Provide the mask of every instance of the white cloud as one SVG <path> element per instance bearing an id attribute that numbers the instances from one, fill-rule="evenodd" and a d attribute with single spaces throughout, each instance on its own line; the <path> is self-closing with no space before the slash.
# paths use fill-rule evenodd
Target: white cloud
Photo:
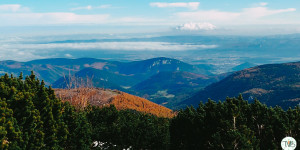
<path id="1" fill-rule="evenodd" d="M 93 6 L 89 5 L 84 7 L 79 7 L 71 8 L 72 11 L 79 10 L 91 10 L 93 8 L 91 7 Z"/>
<path id="2" fill-rule="evenodd" d="M 14 52 L 10 54 L 16 54 L 20 55 L 27 54 L 27 52 L 32 54 L 39 53 L 41 50 L 49 52 L 51 51 L 80 50 L 78 51 L 91 50 L 115 50 L 138 51 L 142 50 L 153 51 L 172 51 L 193 50 L 206 49 L 210 49 L 218 47 L 217 45 L 191 44 L 184 44 L 164 42 L 99 42 L 95 43 L 61 43 L 39 44 L 5 44 L 0 46 L 0 50 L 4 55 L 1 56 L 6 56 L 10 51 Z M 68 57 L 72 55 L 66 54 L 64 55 Z M 7 52 L 7 54 L 6 53 L 4 54 L 3 52 Z"/>
<path id="3" fill-rule="evenodd" d="M 269 4 L 265 2 L 262 2 L 258 4 L 261 6 L 267 6 Z"/>
<path id="4" fill-rule="evenodd" d="M 182 12 L 175 14 L 180 18 L 186 20 L 206 21 L 226 21 L 231 20 L 241 15 L 238 13 L 228 12 L 224 12 L 216 10 L 210 10 L 204 11 L 206 10 L 199 10 L 201 11 L 189 12 Z"/>
<path id="5" fill-rule="evenodd" d="M 11 10 L 8 12 L 0 13 L 0 26 L 25 26 L 38 25 L 36 26 L 43 25 L 57 25 L 80 24 L 80 25 L 87 24 L 102 24 L 135 25 L 143 25 L 148 24 L 146 25 L 153 24 L 161 22 L 166 22 L 159 19 L 154 19 L 142 17 L 136 17 L 128 16 L 130 17 L 111 18 L 109 14 L 87 14 L 81 15 L 76 13 L 68 12 L 56 12 L 46 13 L 24 12 L 19 11 L 24 7 L 20 5 L 13 5 L 5 6 L 1 5 L 0 10 Z M 77 10 L 84 9 L 88 10 L 97 9 L 111 8 L 111 5 L 105 5 L 95 6 L 87 5 L 89 6 L 73 8 L 73 10 Z M 12 10 L 18 12 L 18 13 L 12 12 Z"/>
<path id="6" fill-rule="evenodd" d="M 29 49 L 53 49 L 57 50 L 61 49 L 62 50 L 66 49 L 79 50 L 120 50 L 137 51 L 141 50 L 158 51 L 176 51 L 187 50 L 206 49 L 215 48 L 218 46 L 214 45 L 204 45 L 184 44 L 173 43 L 163 42 L 101 42 L 97 43 L 72 43 L 52 44 L 42 44 L 26 45 L 22 45 L 21 47 Z"/>
<path id="7" fill-rule="evenodd" d="M 105 5 L 95 6 L 87 5 L 89 6 L 79 7 L 71 8 L 72 11 L 79 10 L 87 10 L 100 9 L 104 9 L 109 8 L 112 6 L 110 5 Z"/>
<path id="8" fill-rule="evenodd" d="M 21 6 L 22 5 L 16 4 L 7 4 L 5 5 L 0 5 L 0 12 L 25 12 L 30 10 L 29 8 Z"/>
<path id="9" fill-rule="evenodd" d="M 72 58 L 73 56 L 70 54 L 65 54 L 65 58 L 66 57 Z"/>
<path id="10" fill-rule="evenodd" d="M 175 28 L 178 30 L 185 31 L 204 31 L 215 30 L 216 28 L 216 26 L 210 23 L 205 22 L 203 23 L 197 23 L 189 22 L 191 23 L 186 23 L 181 25 Z"/>
<path id="11" fill-rule="evenodd" d="M 24 61 L 36 59 L 41 59 L 46 57 L 43 57 L 38 54 L 37 54 L 33 51 L 24 50 L 12 48 L 4 48 L 0 47 L 0 60 L 11 60 Z"/>
<path id="12" fill-rule="evenodd" d="M 209 25 L 204 26 L 196 23 L 201 22 L 208 22 L 214 25 L 220 26 L 233 25 L 239 25 L 284 24 L 293 24 L 300 23 L 300 19 L 294 19 L 297 14 L 293 14 L 284 16 L 279 14 L 297 11 L 295 8 L 279 9 L 271 9 L 267 7 L 268 3 L 255 3 L 257 7 L 245 8 L 240 11 L 235 12 L 216 10 L 204 10 L 198 9 L 200 2 L 179 2 L 169 3 L 157 2 L 149 4 L 154 7 L 166 8 L 164 7 L 186 8 L 191 9 L 186 11 L 173 14 L 173 16 L 160 16 L 153 18 L 148 18 L 142 14 L 136 14 L 140 17 L 122 15 L 114 18 L 109 14 L 80 14 L 73 12 L 56 12 L 46 13 L 30 12 L 30 9 L 18 4 L 4 5 L 0 5 L 0 26 L 19 26 L 62 25 L 77 24 L 84 25 L 88 24 L 89 25 L 100 24 L 124 26 L 137 26 L 142 25 L 155 26 L 177 25 L 181 23 L 193 22 L 196 24 L 185 24 L 181 27 L 177 28 L 184 30 L 188 28 L 191 30 L 203 30 L 210 29 Z M 72 10 L 90 10 L 106 8 L 112 8 L 112 5 L 105 5 L 95 6 L 89 5 L 82 7 L 72 8 Z"/>
<path id="13" fill-rule="evenodd" d="M 34 25 L 45 25 L 66 24 L 92 24 L 96 23 L 99 24 L 103 23 L 109 18 L 109 14 L 84 15 L 80 15 L 73 13 L 59 12 L 55 12 L 57 13 L 8 13 L 0 14 L 0 22 L 1 22 L 0 26 L 13 26 Z"/>
<path id="14" fill-rule="evenodd" d="M 4 42 L 0 41 L 0 60 L 9 60 L 26 61 L 35 59 L 39 59 L 55 57 L 62 56 L 73 58 L 71 51 L 81 51 L 82 54 L 85 51 L 118 50 L 131 51 L 176 51 L 195 50 L 210 49 L 217 48 L 217 45 L 191 44 L 185 44 L 162 42 L 108 42 L 86 43 L 60 43 L 38 44 L 25 44 L 21 42 Z"/>
<path id="15" fill-rule="evenodd" d="M 198 8 L 200 4 L 199 2 L 191 2 L 183 3 L 185 2 L 172 3 L 156 2 L 154 3 L 150 3 L 150 6 L 155 7 L 163 8 L 168 7 L 179 7 L 186 8 L 194 10 L 198 9 Z"/>
<path id="16" fill-rule="evenodd" d="M 256 7 L 252 8 L 245 8 L 241 14 L 241 16 L 251 18 L 259 18 L 261 17 L 273 15 L 281 13 L 290 12 L 296 11 L 296 9 L 294 8 L 282 9 L 272 10 L 265 7 Z"/>
<path id="17" fill-rule="evenodd" d="M 215 10 L 200 10 L 192 12 L 180 12 L 175 14 L 179 19 L 183 21 L 208 22 L 223 24 L 256 24 L 263 23 L 267 22 L 265 17 L 278 14 L 297 11 L 296 10 L 295 8 L 279 9 L 270 9 L 266 7 L 260 6 L 258 7 L 246 8 L 244 9 L 240 12 L 231 12 Z M 282 22 L 277 22 L 280 23 Z"/>

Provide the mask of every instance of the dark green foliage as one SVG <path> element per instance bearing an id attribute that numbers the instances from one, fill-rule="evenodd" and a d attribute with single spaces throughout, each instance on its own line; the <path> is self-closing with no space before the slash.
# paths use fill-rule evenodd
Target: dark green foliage
<path id="1" fill-rule="evenodd" d="M 61 100 L 57 99 L 51 87 L 45 87 L 45 83 L 36 79 L 33 73 L 23 80 L 22 74 L 17 78 L 7 75 L 0 77 L 0 149 L 18 150 L 21 149 L 66 149 L 70 150 L 101 149 L 153 149 L 157 150 L 174 149 L 190 150 L 195 149 L 280 149 L 280 142 L 284 137 L 289 136 L 294 137 L 299 144 L 300 134 L 300 107 L 290 108 L 286 111 L 279 107 L 268 107 L 256 100 L 252 103 L 245 101 L 242 96 L 235 98 L 228 98 L 223 102 L 217 102 L 210 100 L 206 104 L 200 103 L 197 108 L 191 106 L 179 111 L 177 116 L 171 119 L 161 118 L 151 115 L 131 110 L 117 110 L 114 106 L 104 107 L 102 108 L 89 106 L 82 110 L 77 110 L 67 102 L 63 103 Z"/>
<path id="2" fill-rule="evenodd" d="M 279 107 L 272 108 L 262 104 L 257 100 L 250 104 L 242 98 L 242 95 L 237 98 L 227 98 L 226 101 L 217 103 L 211 100 L 204 104 L 201 103 L 197 109 L 189 107 L 184 110 L 180 110 L 177 116 L 171 120 L 170 128 L 171 140 L 171 149 L 281 149 L 280 143 L 283 138 L 287 136 L 291 136 L 298 140 L 299 140 L 299 123 L 300 115 L 299 113 L 300 107 L 298 106 L 293 109 L 286 111 Z"/>
<path id="3" fill-rule="evenodd" d="M 67 145 L 68 139 L 73 136 L 68 130 L 73 124 L 69 122 L 65 122 L 64 118 L 67 114 L 63 110 L 63 104 L 60 100 L 56 98 L 54 92 L 51 87 L 47 88 L 44 83 L 39 81 L 32 72 L 31 75 L 26 77 L 24 81 L 21 74 L 18 79 L 12 76 L 10 78 L 7 74 L 0 78 L 0 100 L 2 117 L 0 121 L 0 136 L 2 145 L 1 149 L 65 149 L 65 145 Z M 79 114 L 73 108 L 73 112 L 78 116 L 74 117 L 77 119 L 76 126 L 81 126 L 76 128 L 76 133 L 78 133 L 81 128 L 85 129 L 88 124 L 86 119 L 82 119 Z M 76 140 L 88 140 L 89 138 L 82 136 Z M 87 143 L 89 148 L 91 141 L 83 143 Z M 84 131 L 86 133 L 90 133 L 85 131 Z"/>
<path id="4" fill-rule="evenodd" d="M 294 63 L 274 64 L 264 65 L 258 66 L 240 71 L 234 73 L 228 76 L 222 80 L 216 83 L 211 84 L 204 89 L 200 91 L 190 98 L 181 103 L 183 105 L 192 105 L 196 106 L 200 101 L 204 101 L 210 98 L 217 100 L 224 100 L 227 96 L 231 97 L 238 96 L 241 92 L 246 100 L 250 100 L 252 103 L 254 97 L 258 98 L 263 104 L 274 107 L 277 105 L 281 107 L 286 110 L 290 107 L 293 107 L 299 104 L 300 90 L 300 86 L 298 85 L 300 82 L 300 72 L 299 61 Z"/>
<path id="5" fill-rule="evenodd" d="M 114 106 L 101 108 L 91 107 L 86 108 L 85 111 L 77 110 L 67 102 L 64 103 L 57 99 L 52 88 L 45 87 L 44 81 L 38 81 L 33 73 L 23 80 L 21 75 L 17 78 L 6 75 L 0 78 L 0 112 L 2 116 L 0 119 L 0 135 L 1 149 L 75 149 L 73 150 L 82 149 L 101 148 L 99 147 L 93 147 L 93 141 L 100 141 L 106 144 L 102 146 L 111 149 L 131 148 L 136 149 L 167 149 L 169 142 L 169 119 L 162 118 L 130 110 L 117 111 Z"/>
<path id="6" fill-rule="evenodd" d="M 95 148 L 103 149 L 107 148 L 112 149 L 122 149 L 126 148 L 139 149 L 167 149 L 169 142 L 169 136 L 168 132 L 169 128 L 169 119 L 161 118 L 151 115 L 138 112 L 131 110 L 123 110 L 119 111 L 113 106 L 108 107 L 100 108 L 93 107 L 88 109 L 88 118 L 92 125 L 92 140 L 103 144 L 104 145 Z"/>
<path id="7" fill-rule="evenodd" d="M 22 140 L 20 135 L 21 133 L 17 125 L 16 120 L 13 116 L 13 112 L 12 110 L 8 108 L 7 104 L 5 101 L 5 99 L 0 99 L 0 113 L 2 117 L 0 119 L 0 137 L 1 149 L 20 149 L 20 146 L 17 144 L 23 141 L 20 140 Z"/>
<path id="8" fill-rule="evenodd" d="M 4 102 L 8 104 L 8 107 L 12 110 L 13 114 L 13 118 L 17 121 L 15 128 L 20 130 L 19 139 L 21 139 L 17 144 L 20 148 L 25 149 L 39 149 L 43 147 L 44 136 L 43 127 L 43 123 L 41 120 L 40 112 L 36 109 L 32 100 L 35 94 L 31 88 L 28 88 L 31 84 L 24 84 L 24 81 L 21 80 L 21 78 L 16 78 L 10 77 L 9 79 L 7 74 L 0 78 L 0 85 L 1 83 L 0 92 L 1 90 L 0 96 Z M 27 77 L 25 82 L 31 82 L 32 85 L 36 85 L 32 74 L 31 78 Z"/>
<path id="9" fill-rule="evenodd" d="M 86 113 L 84 112 L 77 112 L 73 106 L 72 106 L 67 102 L 63 104 L 63 118 L 64 122 L 69 126 L 67 126 L 68 130 L 68 136 L 66 140 L 64 142 L 64 148 L 67 149 L 79 149 L 81 150 L 90 149 L 91 143 L 92 143 L 91 138 L 91 126 L 86 117 Z"/>

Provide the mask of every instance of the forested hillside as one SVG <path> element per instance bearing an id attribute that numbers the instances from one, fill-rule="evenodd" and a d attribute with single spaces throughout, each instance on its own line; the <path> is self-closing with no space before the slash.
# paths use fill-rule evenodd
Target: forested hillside
<path id="1" fill-rule="evenodd" d="M 249 103 L 243 99 L 241 95 L 237 98 L 228 98 L 223 102 L 217 102 L 210 100 L 204 104 L 200 103 L 197 108 L 191 107 L 179 111 L 178 115 L 173 119 L 171 121 L 170 127 L 171 149 L 217 149 L 215 150 L 224 149 L 275 149 L 281 149 L 280 143 L 283 138 L 287 136 L 294 137 L 299 144 L 300 136 L 300 108 L 299 106 L 291 108 L 286 111 L 279 107 L 268 107 L 256 100 L 252 103 Z"/>
<path id="2" fill-rule="evenodd" d="M 212 83 L 216 82 L 222 79 L 222 76 L 209 76 L 188 72 L 177 71 L 173 72 L 160 72 L 152 76 L 148 79 L 141 82 L 135 85 L 130 89 L 134 91 L 134 95 L 139 95 L 156 103 L 163 105 L 167 107 L 172 108 L 176 107 L 176 104 L 189 97 L 201 89 Z"/>
<path id="3" fill-rule="evenodd" d="M 123 110 L 119 111 L 113 106 L 100 108 L 89 106 L 81 110 L 74 107 L 67 102 L 63 102 L 55 96 L 54 91 L 51 87 L 47 88 L 44 83 L 35 78 L 34 73 L 24 79 L 21 74 L 18 78 L 6 75 L 0 78 L 0 112 L 2 115 L 0 122 L 0 137 L 1 149 L 9 149 L 13 150 L 24 149 L 64 149 L 68 150 L 72 149 L 76 150 L 89 149 L 121 149 L 130 147 L 134 149 L 167 149 L 169 138 L 168 125 L 169 119 L 161 118 L 132 110 Z"/>
<path id="4" fill-rule="evenodd" d="M 0 78 L 0 112 L 2 116 L 0 120 L 0 137 L 1 149 L 75 149 L 161 149 L 165 150 L 172 149 L 176 150 L 183 149 L 280 149 L 280 140 L 287 136 L 293 136 L 299 144 L 300 134 L 300 107 L 298 106 L 285 111 L 279 107 L 268 107 L 257 100 L 250 104 L 240 96 L 237 98 L 228 98 L 223 102 L 216 102 L 209 100 L 206 104 L 200 103 L 197 108 L 189 107 L 178 112 L 178 115 L 172 118 L 163 118 L 129 109 L 125 110 L 117 110 L 115 106 L 103 107 L 102 108 L 88 105 L 84 109 L 72 106 L 69 102 L 63 102 L 55 96 L 54 91 L 51 87 L 45 87 L 44 82 L 37 79 L 33 73 L 24 80 L 21 73 L 20 78 L 6 75 Z"/>
<path id="5" fill-rule="evenodd" d="M 89 79 L 89 84 L 94 87 L 110 89 L 115 89 L 145 98 L 170 108 L 175 108 L 178 102 L 180 102 L 204 87 L 214 82 L 219 81 L 219 76 L 215 76 L 209 71 L 214 67 L 205 64 L 193 65 L 175 59 L 163 57 L 159 57 L 138 61 L 122 62 L 91 58 L 81 58 L 75 59 L 57 58 L 34 60 L 26 62 L 10 61 L 0 61 L 0 75 L 4 75 L 5 73 L 17 75 L 21 72 L 25 75 L 30 75 L 31 70 L 33 70 L 38 78 L 44 81 L 46 85 L 50 85 L 54 88 L 73 88 L 79 84 L 86 84 L 87 79 Z M 149 85 L 150 90 L 144 90 L 140 85 L 148 82 L 154 79 L 156 83 L 163 83 L 164 85 L 160 87 L 157 87 Z M 172 74 L 176 72 L 171 80 L 178 80 L 178 82 L 165 82 L 168 75 L 165 75 L 161 72 L 169 72 Z M 176 92 L 176 98 L 167 97 L 164 95 L 164 91 L 171 92 L 171 96 Z M 173 84 L 179 83 L 176 87 L 176 91 L 173 91 Z M 164 78 L 160 78 L 163 74 Z M 195 76 L 190 79 L 190 76 Z"/>
<path id="6" fill-rule="evenodd" d="M 218 82 L 212 84 L 208 86 L 204 89 L 200 91 L 189 99 L 181 103 L 181 104 L 197 106 L 200 101 L 207 101 L 209 97 L 214 100 L 224 100 L 227 96 L 232 97 L 241 94 L 248 100 L 252 102 L 256 98 L 266 105 L 275 107 L 277 105 L 287 109 L 294 106 L 299 105 L 300 101 L 300 62 L 293 62 L 295 63 L 274 64 L 262 65 L 236 72 L 228 76 L 222 80 Z"/>
<path id="7" fill-rule="evenodd" d="M 34 70 L 36 76 L 45 81 L 45 83 L 49 85 L 60 78 L 79 71 L 87 67 L 91 67 L 100 68 L 104 66 L 107 62 L 107 61 L 99 59 L 87 58 L 71 59 L 59 58 L 55 58 L 53 59 L 48 59 L 34 60 L 26 62 L 8 61 L 0 61 L 0 74 L 5 74 L 5 73 L 17 75 L 21 72 L 25 75 L 30 75 L 31 71 Z M 107 66 L 109 66 L 108 63 Z"/>

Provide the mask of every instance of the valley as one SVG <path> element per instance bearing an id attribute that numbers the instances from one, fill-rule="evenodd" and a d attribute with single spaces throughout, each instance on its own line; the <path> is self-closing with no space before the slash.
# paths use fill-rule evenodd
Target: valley
<path id="1" fill-rule="evenodd" d="M 298 81 L 300 72 L 298 63 L 274 64 L 257 66 L 248 62 L 233 67 L 231 72 L 220 74 L 214 74 L 208 70 L 210 67 L 203 65 L 192 65 L 175 59 L 163 57 L 159 57 L 145 60 L 128 62 L 112 61 L 100 59 L 88 58 L 71 59 L 61 58 L 46 59 L 34 60 L 26 62 L 8 61 L 1 61 L 0 69 L 2 74 L 7 73 L 17 75 L 18 72 L 23 72 L 23 76 L 30 75 L 31 69 L 43 81 L 54 88 L 67 89 L 88 87 L 86 88 L 101 88 L 117 90 L 142 97 L 160 105 L 173 109 L 177 109 L 182 108 L 188 105 L 197 105 L 200 101 L 205 102 L 209 98 L 216 100 L 224 100 L 227 96 L 232 97 L 242 94 L 250 102 L 257 98 L 269 106 L 273 106 L 278 105 L 286 109 L 298 105 L 300 96 L 298 95 L 299 91 Z"/>
<path id="2" fill-rule="evenodd" d="M 81 1 L 67 0 L 58 1 L 14 0 L 0 0 L 0 150 L 217 150 L 299 150 L 300 129 L 300 1 L 248 0 L 205 1 L 179 0 L 156 1 L 92 0 Z"/>
<path id="3" fill-rule="evenodd" d="M 212 84 L 201 90 L 196 94 L 192 97 L 181 104 L 187 103 L 185 105 L 192 105 L 196 106 L 201 101 L 206 102 L 210 98 L 217 101 L 225 99 L 227 97 L 237 97 L 240 93 L 250 103 L 254 101 L 256 98 L 266 105 L 275 107 L 276 105 L 280 106 L 285 109 L 299 105 L 300 90 L 299 86 L 300 80 L 300 62 L 293 62 L 295 63 L 272 64 L 258 66 L 238 71 L 228 76 L 222 80 L 218 82 Z"/>

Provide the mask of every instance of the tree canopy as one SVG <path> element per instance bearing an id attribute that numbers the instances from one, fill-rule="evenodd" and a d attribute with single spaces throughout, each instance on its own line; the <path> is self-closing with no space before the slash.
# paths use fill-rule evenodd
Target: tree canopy
<path id="1" fill-rule="evenodd" d="M 280 142 L 284 137 L 289 136 L 294 137 L 299 143 L 300 135 L 300 107 L 291 108 L 286 111 L 279 107 L 268 107 L 256 100 L 252 104 L 244 100 L 242 96 L 235 98 L 228 98 L 223 102 L 217 102 L 210 100 L 206 104 L 200 103 L 197 108 L 189 107 L 178 111 L 177 115 L 172 118 L 164 118 L 132 110 L 118 110 L 113 105 L 106 107 L 101 107 L 89 106 L 83 109 L 77 109 L 68 102 L 63 102 L 55 96 L 54 90 L 50 87 L 45 86 L 44 81 L 38 81 L 33 73 L 24 79 L 22 74 L 18 77 L 6 75 L 0 77 L 0 137 L 1 149 L 10 149 L 14 150 L 23 149 L 161 149 L 165 150 L 172 149 L 176 150 L 179 149 L 280 149 Z"/>

